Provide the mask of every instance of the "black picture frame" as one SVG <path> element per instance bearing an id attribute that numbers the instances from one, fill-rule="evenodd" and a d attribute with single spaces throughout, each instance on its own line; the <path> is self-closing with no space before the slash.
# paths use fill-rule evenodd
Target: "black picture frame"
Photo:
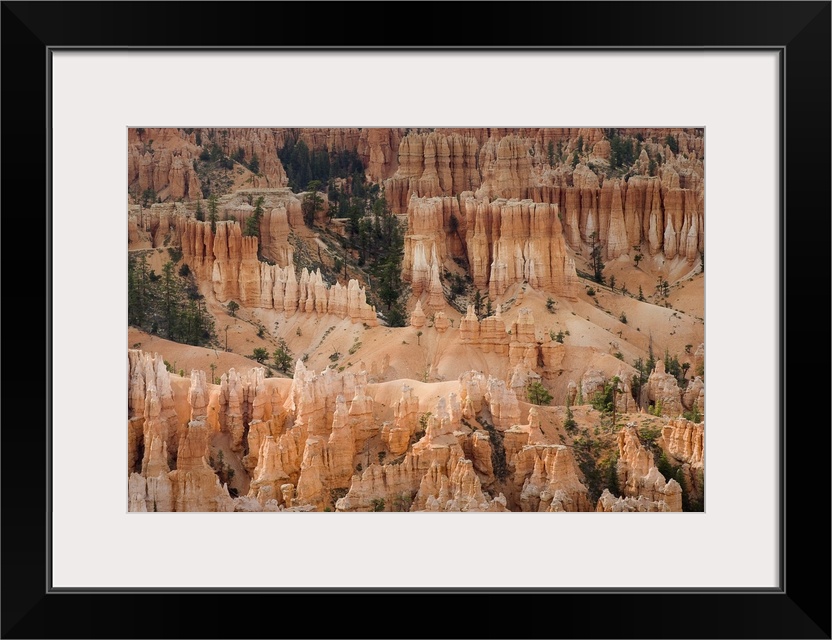
<path id="1" fill-rule="evenodd" d="M 816 313 L 817 299 L 803 299 L 807 278 L 815 288 L 819 273 L 828 274 L 830 227 L 830 2 L 621 2 L 461 3 L 457 8 L 467 19 L 460 25 L 448 3 L 252 3 L 2 2 L 3 164 L 4 244 L 3 297 L 9 305 L 3 318 L 5 423 L 2 432 L 2 638 L 197 637 L 249 637 L 287 634 L 286 620 L 314 605 L 323 614 L 309 626 L 309 636 L 342 637 L 382 635 L 491 637 L 830 638 L 830 546 L 828 397 L 817 394 L 818 384 L 828 390 L 826 371 L 804 374 L 805 339 L 812 335 L 809 351 L 823 354 L 828 336 L 828 313 Z M 772 590 L 682 590 L 673 593 L 600 589 L 567 592 L 478 590 L 315 590 L 289 592 L 208 590 L 204 593 L 136 590 L 59 593 L 49 588 L 47 544 L 50 518 L 47 483 L 61 480 L 50 477 L 49 428 L 61 409 L 50 405 L 50 361 L 50 295 L 51 218 L 49 134 L 51 113 L 48 102 L 51 52 L 58 49 L 270 47 L 283 47 L 521 49 L 525 48 L 779 50 L 784 85 L 781 97 L 781 230 L 780 311 L 781 540 L 780 588 Z M 449 610 L 459 629 L 442 628 L 435 612 Z M 737 490 L 755 491 L 753 461 L 737 460 L 747 467 L 748 485 Z M 32 330 L 32 315 L 46 318 L 43 331 Z M 29 240 L 22 262 L 14 248 Z M 40 236 L 46 240 L 42 255 L 37 252 Z M 166 611 L 165 623 L 151 612 Z M 46 373 L 42 384 L 32 369 Z M 807 390 L 806 375 L 816 376 Z"/>

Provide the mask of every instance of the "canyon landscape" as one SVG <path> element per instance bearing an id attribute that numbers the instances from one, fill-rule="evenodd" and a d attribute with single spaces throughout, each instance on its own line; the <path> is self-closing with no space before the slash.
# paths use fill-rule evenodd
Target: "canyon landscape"
<path id="1" fill-rule="evenodd" d="M 130 512 L 687 512 L 704 511 L 705 346 L 704 341 L 704 129 L 690 128 L 133 128 L 128 130 L 127 506 Z"/>

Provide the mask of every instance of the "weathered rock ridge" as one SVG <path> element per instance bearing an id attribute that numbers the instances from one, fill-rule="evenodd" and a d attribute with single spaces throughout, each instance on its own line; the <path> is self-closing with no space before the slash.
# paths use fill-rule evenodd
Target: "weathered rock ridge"
<path id="1" fill-rule="evenodd" d="M 262 367 L 240 375 L 233 369 L 212 385 L 202 371 L 193 371 L 189 379 L 169 374 L 159 356 L 130 349 L 128 366 L 129 424 L 128 468 L 129 508 L 134 511 L 322 510 L 334 500 L 339 511 L 377 510 L 442 511 L 505 511 L 509 502 L 495 484 L 492 436 L 475 425 L 478 412 L 486 411 L 517 447 L 507 448 L 512 473 L 509 488 L 523 510 L 591 510 L 574 458 L 567 447 L 545 443 L 536 408 L 529 412 L 528 424 L 518 424 L 519 410 L 516 395 L 505 383 L 473 371 L 460 378 L 458 389 L 439 399 L 427 415 L 412 387 L 403 385 L 399 399 L 391 406 L 393 421 L 380 420 L 381 411 L 367 389 L 366 374 L 337 373 L 330 368 L 316 375 L 298 361 L 291 385 L 265 377 Z M 398 459 L 386 464 L 355 465 L 371 449 L 380 446 Z"/>
<path id="2" fill-rule="evenodd" d="M 529 200 L 534 203 L 557 205 L 554 211 L 562 221 L 562 231 L 567 244 L 577 251 L 587 248 L 595 232 L 609 259 L 631 253 L 633 247 L 645 247 L 651 255 L 662 253 L 668 260 L 680 256 L 693 263 L 704 249 L 704 194 L 701 135 L 691 130 L 619 131 L 625 135 L 639 135 L 656 141 L 643 143 L 641 154 L 628 178 L 607 178 L 605 172 L 610 155 L 609 142 L 600 129 L 476 130 L 438 130 L 428 133 L 411 133 L 400 140 L 398 171 L 384 183 L 386 194 L 394 213 L 419 213 L 420 207 L 413 207 L 412 199 L 461 198 L 467 191 L 488 202 L 501 199 Z M 462 206 L 445 203 L 440 207 L 445 216 L 445 225 L 413 225 L 411 233 L 446 236 L 451 215 Z M 576 152 L 579 139 L 584 144 L 581 160 L 574 166 L 549 156 L 548 143 L 557 144 L 566 155 Z M 463 233 L 459 239 L 452 233 L 449 243 L 467 243 L 464 231 L 475 226 L 469 215 L 467 222 L 460 217 Z M 680 147 L 675 155 L 663 141 L 667 135 L 675 135 Z M 446 255 L 444 247 L 437 246 L 440 260 Z M 487 259 L 483 278 L 491 264 Z M 664 163 L 657 166 L 655 158 L 661 158 Z"/>
<path id="3" fill-rule="evenodd" d="M 407 208 L 408 225 L 402 269 L 404 281 L 411 283 L 415 296 L 430 288 L 432 296 L 439 281 L 439 272 L 450 258 L 462 259 L 467 263 L 475 288 L 488 291 L 492 298 L 503 294 L 511 284 L 527 282 L 533 288 L 551 292 L 568 299 L 576 299 L 578 283 L 574 261 L 567 253 L 557 206 L 525 200 L 498 200 L 491 202 L 471 196 L 420 198 L 413 196 Z"/>
<path id="4" fill-rule="evenodd" d="M 617 464 L 618 482 L 623 497 L 638 500 L 645 500 L 649 503 L 657 503 L 655 508 L 650 507 L 643 510 L 654 511 L 682 511 L 682 487 L 673 479 L 667 480 L 659 471 L 655 464 L 653 454 L 642 444 L 634 427 L 629 425 L 624 427 L 618 435 L 619 459 Z M 631 510 L 623 507 L 617 508 L 602 496 L 597 507 L 598 511 Z"/>

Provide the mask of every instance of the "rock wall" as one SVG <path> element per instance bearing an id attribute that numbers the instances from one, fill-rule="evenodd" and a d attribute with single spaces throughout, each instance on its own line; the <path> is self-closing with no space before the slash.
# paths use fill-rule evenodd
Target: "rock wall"
<path id="1" fill-rule="evenodd" d="M 506 511 L 506 498 L 501 495 L 491 497 L 484 493 L 481 477 L 490 482 L 493 478 L 491 470 L 491 452 L 487 437 L 481 432 L 474 432 L 462 425 L 463 403 L 458 393 L 452 392 L 446 397 L 440 397 L 428 418 L 424 434 L 397 463 L 380 465 L 372 464 L 360 473 L 353 476 L 347 494 L 336 502 L 337 511 L 364 511 L 381 509 L 389 511 Z M 402 397 L 395 406 L 395 422 L 393 428 L 382 426 L 382 439 L 386 441 L 411 437 L 418 427 L 419 402 L 408 386 L 402 389 Z M 469 381 L 482 375 L 471 372 Z M 480 386 L 488 386 L 484 379 L 476 381 Z"/>
<path id="2" fill-rule="evenodd" d="M 291 248 L 286 251 L 287 267 L 264 262 L 258 259 L 258 239 L 253 236 L 244 237 L 239 223 L 225 221 L 216 223 L 216 233 L 212 233 L 210 223 L 187 219 L 182 225 L 182 247 L 184 259 L 200 280 L 210 280 L 217 301 L 238 300 L 243 307 L 273 309 L 291 315 L 297 312 L 305 313 L 330 314 L 375 326 L 379 323 L 374 308 L 367 303 L 365 288 L 351 278 L 345 287 L 337 282 L 331 286 L 325 283 L 319 269 L 314 272 L 302 269 L 298 277 L 295 273 Z"/>
<path id="3" fill-rule="evenodd" d="M 596 507 L 596 512 L 670 512 L 671 510 L 667 503 L 663 500 L 653 501 L 643 496 L 637 498 L 631 497 L 616 497 L 606 488 L 600 497 Z"/>
<path id="4" fill-rule="evenodd" d="M 159 129 L 131 130 L 128 139 L 128 183 L 135 194 L 151 188 L 165 199 L 201 199 L 201 186 L 193 165 L 201 152 L 215 142 L 230 156 L 242 149 L 246 164 L 256 155 L 260 165 L 260 174 L 251 176 L 253 188 L 278 188 L 287 186 L 287 175 L 276 153 L 289 141 L 306 143 L 310 149 L 324 149 L 331 153 L 348 150 L 359 154 L 369 180 L 381 183 L 394 214 L 408 212 L 412 198 L 458 198 L 467 192 L 488 202 L 498 199 L 528 199 L 537 204 L 557 205 L 566 242 L 574 250 L 586 252 L 592 232 L 596 232 L 609 260 L 641 250 L 694 263 L 704 248 L 704 132 L 693 129 L 621 129 L 616 132 L 638 146 L 638 157 L 624 177 L 609 177 L 611 156 L 609 132 L 598 128 L 490 128 L 468 129 L 313 128 L 299 129 L 261 128 L 201 129 L 187 133 L 182 129 Z M 678 147 L 675 153 L 667 143 L 668 134 L 674 136 Z M 452 255 L 464 255 L 468 248 L 458 246 Z M 488 278 L 490 261 L 479 270 Z M 440 261 L 445 260 L 444 248 L 437 246 Z"/>
<path id="5" fill-rule="evenodd" d="M 323 510 L 333 504 L 338 511 L 503 511 L 510 507 L 526 511 L 588 511 L 593 509 L 571 448 L 548 441 L 541 424 L 541 408 L 530 407 L 526 424 L 519 424 L 520 409 L 515 391 L 506 383 L 472 370 L 459 378 L 457 389 L 439 397 L 425 421 L 422 403 L 412 387 L 403 385 L 399 398 L 387 408 L 378 405 L 367 384 L 367 374 L 338 373 L 330 368 L 315 374 L 298 361 L 290 387 L 277 379 L 267 379 L 261 366 L 242 374 L 231 369 L 213 385 L 201 371 L 193 371 L 188 379 L 169 374 L 160 356 L 131 349 L 128 354 L 128 506 L 131 511 L 244 511 Z M 621 499 L 605 494 L 594 508 L 609 511 L 681 511 L 681 487 L 673 480 L 666 482 L 655 466 L 652 455 L 640 442 L 633 426 L 620 432 L 618 470 Z M 660 443 L 672 458 L 683 463 L 693 496 L 702 494 L 703 426 L 679 420 L 665 426 Z M 495 445 L 504 447 L 508 475 L 505 482 L 497 480 L 493 463 Z M 391 462 L 357 466 L 371 450 L 388 452 Z M 483 414 L 503 433 L 499 444 L 477 424 Z M 239 472 L 232 484 L 229 468 Z M 390 410 L 393 421 L 380 419 Z"/>
<path id="6" fill-rule="evenodd" d="M 478 169 L 478 143 L 474 138 L 454 133 L 447 134 L 441 130 L 428 133 L 410 133 L 401 139 L 398 149 L 398 169 L 392 177 L 384 181 L 385 193 L 394 213 L 403 213 L 407 208 L 412 196 L 429 197 L 452 195 L 476 189 L 480 184 L 480 175 Z"/>
<path id="7" fill-rule="evenodd" d="M 663 360 L 657 360 L 654 370 L 650 375 L 644 387 L 644 393 L 649 403 L 660 409 L 661 415 L 673 417 L 681 415 L 684 409 L 682 399 L 682 392 L 679 388 L 678 382 L 674 376 L 666 372 Z"/>
<path id="8" fill-rule="evenodd" d="M 218 477 L 208 463 L 208 447 L 212 431 L 207 422 L 208 391 L 203 374 L 193 373 L 189 388 L 182 384 L 175 385 L 180 390 L 177 398 L 170 376 L 160 355 L 128 350 L 128 438 L 129 510 L 134 511 L 229 511 L 234 508 L 227 487 L 220 485 Z M 177 377 L 177 383 L 185 381 Z"/>
<path id="9" fill-rule="evenodd" d="M 270 187 L 286 186 L 287 182 L 285 172 L 277 156 L 277 151 L 290 141 L 295 144 L 302 141 L 311 150 L 324 149 L 330 153 L 349 151 L 357 153 L 362 162 L 369 180 L 379 182 L 391 176 L 399 166 L 398 149 L 405 130 L 397 128 L 299 128 L 295 129 L 279 128 L 231 128 L 227 129 L 200 129 L 203 141 L 212 138 L 218 140 L 224 152 L 229 155 L 234 154 L 239 148 L 243 149 L 246 162 L 250 162 L 255 153 L 260 163 L 262 183 L 255 186 Z"/>
<path id="10" fill-rule="evenodd" d="M 570 448 L 562 445 L 531 444 L 522 448 L 513 458 L 514 484 L 520 488 L 520 506 L 523 511 L 567 511 L 571 512 L 591 510 L 587 489 L 580 480 L 580 472 Z"/>
<path id="11" fill-rule="evenodd" d="M 680 256 L 693 263 L 704 248 L 704 139 L 700 131 L 677 129 L 619 130 L 618 134 L 641 137 L 640 152 L 628 177 L 607 179 L 611 145 L 602 129 L 439 129 L 429 132 L 413 132 L 400 139 L 398 171 L 384 183 L 385 192 L 394 213 L 410 213 L 412 199 L 459 197 L 468 191 L 487 202 L 497 199 L 528 199 L 536 203 L 557 205 L 566 241 L 574 250 L 586 250 L 595 231 L 609 259 L 634 252 L 633 247 L 644 247 L 652 255 L 662 252 L 668 260 Z M 665 142 L 668 135 L 674 135 L 680 147 L 675 154 Z M 559 147 L 562 155 L 550 158 L 549 142 Z M 570 161 L 580 142 L 583 146 L 574 168 Z M 444 250 L 439 246 L 440 259 L 444 258 Z"/>
<path id="12" fill-rule="evenodd" d="M 690 464 L 694 467 L 702 467 L 704 463 L 704 422 L 696 424 L 683 418 L 676 418 L 663 427 L 659 443 L 663 450 L 678 461 Z"/>
<path id="13" fill-rule="evenodd" d="M 573 259 L 568 256 L 557 206 L 525 200 L 498 200 L 493 202 L 468 196 L 459 199 L 444 197 L 418 198 L 414 196 L 410 199 L 407 211 L 408 225 L 405 241 L 402 275 L 404 282 L 410 282 L 416 296 L 432 285 L 433 269 L 436 264 L 435 277 L 451 258 L 467 265 L 475 286 L 481 290 L 488 289 L 492 298 L 503 294 L 510 284 L 528 282 L 531 287 L 551 292 L 569 299 L 577 297 L 577 276 Z"/>
<path id="14" fill-rule="evenodd" d="M 289 183 L 284 169 L 277 155 L 278 150 L 284 145 L 284 137 L 281 130 L 266 128 L 228 128 L 224 129 L 206 128 L 200 130 L 200 135 L 203 142 L 203 148 L 207 148 L 212 141 L 217 143 L 226 155 L 233 156 L 242 148 L 245 163 L 250 163 L 256 155 L 259 165 L 259 174 L 252 176 L 254 188 L 275 188 L 284 187 Z"/>
<path id="15" fill-rule="evenodd" d="M 201 511 L 321 509 L 332 488 L 349 487 L 353 472 L 353 459 L 360 444 L 379 431 L 371 398 L 365 391 L 366 374 L 337 373 L 328 369 L 318 375 L 309 371 L 298 361 L 291 387 L 281 395 L 275 379 L 266 379 L 260 366 L 240 375 L 233 369 L 222 375 L 217 385 L 207 382 L 204 371 L 192 371 L 190 380 L 169 374 L 160 356 L 131 349 L 128 353 L 128 504 L 133 511 Z M 234 485 L 248 494 L 233 499 L 228 484 L 220 484 L 219 450 L 224 451 L 227 468 L 240 472 Z M 398 426 L 410 435 L 419 401 L 405 392 Z"/>
<path id="16" fill-rule="evenodd" d="M 637 498 L 645 498 L 651 502 L 664 502 L 670 511 L 682 511 L 682 488 L 674 479 L 666 480 L 656 467 L 652 453 L 642 445 L 635 427 L 627 425 L 618 434 L 619 458 L 617 465 L 618 483 L 624 497 Z"/>
<path id="17" fill-rule="evenodd" d="M 196 145 L 193 136 L 188 136 L 182 129 L 168 128 L 128 129 L 128 186 L 138 197 L 147 190 L 151 190 L 163 200 L 195 199 L 202 198 L 201 184 L 194 167 L 194 161 L 200 153 L 200 147 Z"/>

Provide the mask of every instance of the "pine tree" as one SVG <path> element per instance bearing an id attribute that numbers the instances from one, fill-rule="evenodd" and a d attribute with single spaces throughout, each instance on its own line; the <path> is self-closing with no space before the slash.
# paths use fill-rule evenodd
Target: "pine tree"
<path id="1" fill-rule="evenodd" d="M 567 399 L 566 412 L 564 424 L 564 428 L 568 434 L 573 434 L 577 429 L 577 424 L 574 418 L 572 410 Z"/>
<path id="2" fill-rule="evenodd" d="M 527 398 L 530 403 L 537 405 L 548 405 L 553 398 L 552 396 L 539 380 L 531 381 L 527 388 Z"/>
<path id="3" fill-rule="evenodd" d="M 263 207 L 264 197 L 260 196 L 256 202 L 254 212 L 246 221 L 245 228 L 243 232 L 243 236 L 252 236 L 260 238 L 260 224 L 263 214 Z"/>
<path id="4" fill-rule="evenodd" d="M 176 340 L 179 334 L 179 314 L 183 296 L 174 272 L 174 263 L 168 260 L 163 267 L 163 272 L 161 282 L 161 295 L 165 337 L 171 340 Z"/>
<path id="5" fill-rule="evenodd" d="M 212 233 L 216 234 L 216 223 L 218 218 L 217 209 L 218 208 L 217 197 L 214 193 L 209 198 L 209 220 L 211 224 L 211 229 Z"/>
<path id="6" fill-rule="evenodd" d="M 316 190 L 321 186 L 320 181 L 314 180 L 307 185 L 307 192 L 304 196 L 301 207 L 303 212 L 304 221 L 308 227 L 312 227 L 314 223 L 315 214 L 322 209 L 323 203 L 322 199 Z"/>
<path id="7" fill-rule="evenodd" d="M 474 297 L 473 303 L 475 314 L 479 318 L 482 305 L 482 296 L 479 290 L 476 290 Z"/>
<path id="8" fill-rule="evenodd" d="M 594 280 L 600 284 L 604 284 L 603 270 L 605 266 L 602 260 L 602 248 L 600 243 L 598 240 L 598 235 L 596 231 L 593 231 L 590 237 L 592 248 L 590 257 L 594 275 Z"/>

